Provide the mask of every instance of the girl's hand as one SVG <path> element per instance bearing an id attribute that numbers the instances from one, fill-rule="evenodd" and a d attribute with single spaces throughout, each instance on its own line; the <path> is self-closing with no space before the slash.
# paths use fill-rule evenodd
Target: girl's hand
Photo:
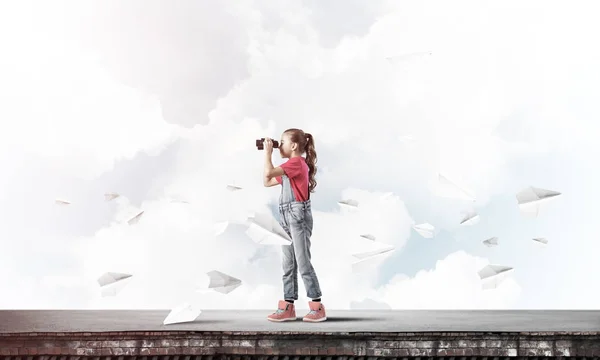
<path id="1" fill-rule="evenodd" d="M 272 155 L 273 149 L 273 143 L 271 138 L 265 137 L 264 145 L 264 149 L 267 155 Z"/>

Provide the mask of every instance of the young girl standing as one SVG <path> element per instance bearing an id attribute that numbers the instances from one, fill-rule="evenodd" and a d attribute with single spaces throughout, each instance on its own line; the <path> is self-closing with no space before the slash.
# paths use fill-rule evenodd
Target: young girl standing
<path id="1" fill-rule="evenodd" d="M 310 240 L 313 228 L 313 221 L 310 198 L 310 194 L 316 186 L 315 176 L 316 172 L 315 164 L 317 159 L 313 136 L 299 129 L 288 129 L 282 134 L 279 146 L 279 151 L 282 158 L 288 158 L 287 162 L 275 168 L 272 163 L 273 141 L 265 137 L 265 170 L 264 185 L 268 187 L 282 184 L 282 189 L 279 201 L 280 224 L 292 239 L 292 245 L 282 245 L 283 259 L 283 284 L 284 300 L 279 300 L 277 311 L 267 317 L 271 321 L 283 321 L 296 320 L 294 301 L 298 299 L 298 271 L 301 276 L 307 292 L 307 296 L 313 300 L 309 302 L 310 311 L 302 320 L 310 322 L 318 322 L 326 320 L 325 309 L 320 299 L 322 295 L 316 273 L 311 263 Z M 306 152 L 306 159 L 300 156 Z"/>

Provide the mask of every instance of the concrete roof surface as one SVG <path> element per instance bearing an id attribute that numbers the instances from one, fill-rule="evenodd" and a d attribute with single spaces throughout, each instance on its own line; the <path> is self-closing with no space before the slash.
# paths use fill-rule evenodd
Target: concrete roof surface
<path id="1" fill-rule="evenodd" d="M 298 321 L 279 323 L 268 322 L 266 318 L 274 310 L 204 310 L 194 322 L 168 325 L 162 325 L 170 310 L 0 310 L 0 333 L 45 332 L 108 332 L 131 331 L 245 331 L 268 332 L 278 331 L 321 332 L 600 332 L 600 311 L 540 310 L 435 310 L 327 310 L 328 321 L 319 323 L 302 322 L 303 310 L 297 310 Z"/>

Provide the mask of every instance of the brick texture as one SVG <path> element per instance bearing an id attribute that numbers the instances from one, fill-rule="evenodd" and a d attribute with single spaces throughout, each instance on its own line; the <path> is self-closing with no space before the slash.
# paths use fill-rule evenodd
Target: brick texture
<path id="1" fill-rule="evenodd" d="M 144 360 L 176 360 L 223 359 L 247 360 L 252 359 L 306 360 L 315 358 L 349 360 L 356 358 L 360 360 L 373 360 L 377 358 L 411 358 L 420 357 L 453 358 L 502 358 L 561 357 L 600 358 L 600 333 L 371 333 L 329 333 L 189 332 L 111 332 L 107 333 L 34 333 L 0 334 L 0 358 L 4 360 L 60 360 L 93 358 L 97 360 L 125 360 L 139 357 Z"/>

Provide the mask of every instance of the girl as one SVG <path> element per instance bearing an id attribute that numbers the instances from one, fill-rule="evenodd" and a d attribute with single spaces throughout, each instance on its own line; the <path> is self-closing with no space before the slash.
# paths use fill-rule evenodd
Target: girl
<path id="1" fill-rule="evenodd" d="M 299 271 L 306 289 L 308 297 L 312 299 L 309 303 L 310 312 L 302 319 L 309 322 L 318 322 L 326 320 L 325 308 L 321 302 L 321 292 L 316 273 L 311 263 L 310 240 L 313 228 L 313 220 L 311 208 L 310 195 L 316 186 L 315 178 L 317 157 L 312 135 L 298 129 L 288 129 L 283 133 L 280 141 L 279 150 L 281 157 L 290 159 L 279 167 L 275 168 L 272 163 L 273 144 L 271 139 L 265 137 L 265 170 L 264 185 L 268 187 L 282 184 L 282 189 L 279 201 L 280 224 L 292 239 L 292 245 L 282 245 L 283 259 L 283 282 L 284 300 L 279 301 L 277 311 L 267 317 L 271 321 L 279 321 L 296 320 L 294 301 L 298 299 L 298 280 L 297 273 Z M 306 159 L 300 156 L 306 152 Z"/>

